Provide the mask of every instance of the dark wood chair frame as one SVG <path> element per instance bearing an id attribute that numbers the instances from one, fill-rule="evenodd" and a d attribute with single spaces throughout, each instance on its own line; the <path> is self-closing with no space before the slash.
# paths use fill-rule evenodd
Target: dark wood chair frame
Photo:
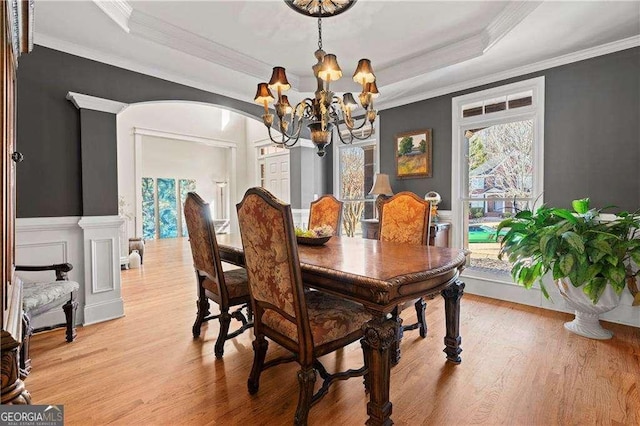
<path id="1" fill-rule="evenodd" d="M 196 303 L 197 307 L 196 319 L 192 328 L 192 334 L 195 339 L 200 337 L 202 324 L 211 320 L 218 319 L 220 323 L 220 327 L 214 350 L 215 358 L 222 358 L 224 354 L 224 343 L 228 340 L 236 337 L 253 326 L 253 314 L 249 294 L 231 298 L 228 291 L 224 275 L 216 237 L 215 228 L 209 212 L 209 205 L 196 192 L 188 192 L 186 203 L 195 203 L 205 217 L 206 223 L 208 224 L 206 232 L 211 244 L 209 248 L 212 252 L 214 263 L 213 268 L 215 272 L 214 276 L 207 272 L 207 265 L 196 265 L 196 257 L 194 257 L 194 266 L 197 283 L 198 299 Z M 207 278 L 217 286 L 217 294 L 207 289 L 202 285 Z M 215 315 L 211 315 L 209 299 L 219 305 L 220 313 Z M 229 332 L 232 317 L 241 322 L 241 326 L 233 332 Z M 247 317 L 242 312 L 243 308 L 247 310 Z M 230 313 L 230 309 L 237 306 L 239 307 Z M 189 229 L 189 221 L 186 225 Z"/>
<path id="2" fill-rule="evenodd" d="M 431 203 L 419 197 L 412 192 L 404 191 L 396 194 L 390 197 L 379 198 L 378 206 L 380 230 L 377 237 L 381 240 L 384 210 L 384 206 L 401 196 L 409 196 L 415 200 L 426 205 L 426 213 L 424 219 L 424 225 L 421 240 L 421 245 L 428 245 L 430 240 L 431 222 Z M 426 338 L 428 330 L 425 314 L 426 310 L 426 303 L 423 297 L 415 301 L 414 305 L 416 312 L 417 322 L 413 324 L 399 326 L 399 333 L 396 345 L 392 353 L 392 364 L 398 364 L 400 357 L 400 348 L 399 343 L 402 339 L 404 331 L 408 331 L 418 329 L 421 337 Z M 392 314 L 394 319 L 401 323 L 400 312 L 404 309 L 405 304 L 396 307 Z"/>
<path id="3" fill-rule="evenodd" d="M 286 362 L 295 361 L 299 363 L 301 368 L 298 372 L 299 398 L 294 420 L 294 425 L 306 425 L 309 411 L 328 391 L 330 385 L 339 380 L 345 380 L 352 377 L 365 376 L 365 389 L 368 389 L 367 360 L 364 356 L 364 366 L 358 369 L 329 374 L 317 358 L 344 347 L 362 337 L 361 330 L 329 343 L 315 346 L 312 337 L 305 297 L 305 290 L 303 285 L 291 210 L 289 205 L 282 204 L 267 191 L 261 188 L 250 188 L 246 193 L 243 200 L 236 206 L 239 214 L 243 204 L 248 196 L 254 194 L 259 196 L 282 214 L 285 225 L 287 252 L 290 276 L 294 277 L 293 297 L 296 318 L 292 318 L 288 313 L 271 304 L 252 299 L 255 317 L 254 361 L 248 381 L 248 390 L 251 395 L 258 393 L 260 375 L 264 370 Z M 261 319 L 266 309 L 271 309 L 296 324 L 298 332 L 298 343 L 278 332 L 262 324 Z M 265 362 L 268 345 L 266 336 L 289 351 L 294 355 L 281 357 Z M 313 393 L 317 370 L 324 382 L 317 392 Z"/>
<path id="4" fill-rule="evenodd" d="M 54 329 L 62 327 L 66 327 L 66 341 L 70 342 L 74 341 L 77 335 L 75 322 L 78 303 L 76 299 L 78 291 L 74 291 L 69 294 L 69 299 L 62 307 L 65 314 L 65 323 L 34 329 L 31 326 L 31 319 L 39 315 L 49 311 L 59 306 L 60 300 L 53 301 L 38 308 L 28 313 L 23 312 L 23 340 L 20 351 L 20 370 L 22 379 L 27 377 L 31 370 L 31 361 L 29 353 L 29 344 L 32 334 L 36 332 Z M 68 272 L 74 269 L 72 265 L 67 263 L 42 266 L 32 266 L 16 265 L 15 270 L 27 272 L 55 271 L 56 277 L 56 281 L 64 281 L 68 280 Z"/>
<path id="5" fill-rule="evenodd" d="M 330 194 L 326 194 L 315 200 L 310 203 L 310 209 L 309 213 L 308 226 L 310 227 L 312 215 L 313 215 L 313 211 L 314 205 L 319 203 L 325 199 L 330 199 L 334 202 L 339 205 L 339 213 L 338 222 L 334 231 L 333 236 L 340 236 L 342 231 L 343 211 L 344 203 L 332 195 Z"/>

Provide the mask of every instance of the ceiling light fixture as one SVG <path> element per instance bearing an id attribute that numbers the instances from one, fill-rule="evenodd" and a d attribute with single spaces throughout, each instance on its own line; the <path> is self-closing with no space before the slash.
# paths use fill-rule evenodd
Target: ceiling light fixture
<path id="1" fill-rule="evenodd" d="M 373 101 L 379 94 L 376 84 L 376 79 L 369 59 L 360 59 L 353 77 L 354 81 L 362 85 L 362 90 L 358 97 L 360 104 L 365 111 L 362 123 L 356 127 L 353 112 L 358 106 L 352 93 L 345 93 L 341 98 L 330 91 L 330 83 L 339 79 L 343 75 L 335 54 L 328 54 L 322 50 L 322 18 L 335 16 L 345 11 L 355 4 L 356 0 L 284 0 L 286 4 L 294 10 L 304 15 L 318 17 L 318 49 L 314 54 L 318 62 L 312 68 L 318 85 L 314 98 L 305 98 L 293 108 L 286 95 L 281 93 L 291 88 L 283 67 L 275 66 L 269 83 L 259 83 L 254 101 L 264 106 L 265 113 L 262 117 L 272 142 L 287 147 L 295 145 L 300 137 L 303 121 L 308 123 L 311 139 L 318 149 L 317 154 L 322 158 L 325 154 L 325 147 L 333 141 L 333 132 L 334 126 L 342 143 L 351 144 L 354 138 L 362 140 L 371 136 L 377 113 L 373 108 Z M 277 129 L 281 134 L 281 138 L 274 138 L 271 131 L 275 116 L 269 112 L 269 104 L 275 100 L 271 90 L 277 91 L 277 102 L 274 107 L 278 120 Z M 354 135 L 354 131 L 362 129 L 369 122 L 370 130 Z M 348 131 L 348 137 L 344 138 L 340 128 L 343 123 Z"/>

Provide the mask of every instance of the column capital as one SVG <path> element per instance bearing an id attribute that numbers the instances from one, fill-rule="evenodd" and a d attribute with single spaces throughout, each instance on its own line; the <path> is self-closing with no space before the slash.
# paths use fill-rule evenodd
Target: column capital
<path id="1" fill-rule="evenodd" d="M 128 104 L 108 99 L 101 98 L 74 92 L 68 92 L 65 98 L 72 102 L 77 109 L 85 109 L 116 114 L 120 112 L 129 105 Z"/>

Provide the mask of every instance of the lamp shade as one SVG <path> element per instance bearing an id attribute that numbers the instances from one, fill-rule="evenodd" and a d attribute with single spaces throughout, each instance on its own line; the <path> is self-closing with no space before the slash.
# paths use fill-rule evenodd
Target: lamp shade
<path id="1" fill-rule="evenodd" d="M 280 89 L 280 91 L 285 91 L 290 89 L 291 87 L 286 77 L 285 68 L 281 67 L 274 67 L 271 78 L 268 84 L 270 89 L 276 90 Z"/>
<path id="2" fill-rule="evenodd" d="M 370 59 L 360 59 L 357 67 L 355 72 L 353 76 L 353 80 L 357 83 L 361 84 L 364 83 L 371 83 L 375 81 L 375 76 L 372 69 Z"/>
<path id="3" fill-rule="evenodd" d="M 285 113 L 288 114 L 292 112 L 292 107 L 290 104 L 286 95 L 282 95 L 279 101 L 279 104 L 282 105 L 283 108 Z"/>
<path id="4" fill-rule="evenodd" d="M 274 98 L 267 84 L 268 83 L 259 83 L 257 87 L 257 91 L 254 100 L 257 103 L 262 105 L 266 102 L 269 103 L 274 101 Z"/>
<path id="5" fill-rule="evenodd" d="M 376 98 L 378 97 L 380 93 L 379 92 L 376 84 L 375 81 L 374 82 L 368 83 L 366 85 L 366 92 L 370 94 L 372 98 Z"/>
<path id="6" fill-rule="evenodd" d="M 355 109 L 358 106 L 354 98 L 352 93 L 346 92 L 343 96 L 343 102 L 345 106 L 351 110 Z"/>
<path id="7" fill-rule="evenodd" d="M 335 81 L 342 77 L 342 71 L 337 61 L 337 57 L 333 54 L 325 55 L 322 63 L 322 67 L 318 73 L 319 78 L 325 81 Z"/>
<path id="8" fill-rule="evenodd" d="M 374 178 L 374 183 L 368 195 L 383 195 L 392 196 L 393 192 L 390 186 L 389 175 L 377 173 Z"/>

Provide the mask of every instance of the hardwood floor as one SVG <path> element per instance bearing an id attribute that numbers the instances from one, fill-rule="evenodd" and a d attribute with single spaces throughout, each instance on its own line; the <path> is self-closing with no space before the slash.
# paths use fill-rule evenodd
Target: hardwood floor
<path id="1" fill-rule="evenodd" d="M 260 392 L 250 397 L 246 385 L 252 361 L 251 331 L 226 343 L 224 359 L 216 360 L 213 354 L 218 322 L 205 325 L 200 339 L 194 340 L 190 334 L 196 311 L 196 286 L 187 239 L 173 239 L 147 243 L 143 268 L 122 272 L 126 317 L 78 329 L 77 341 L 65 344 L 63 329 L 35 335 L 31 342 L 33 372 L 25 381 L 35 404 L 64 404 L 67 425 L 107 424 L 134 425 L 178 424 L 269 425 L 292 424 L 298 394 L 297 364 L 291 363 L 269 369 L 262 375 Z M 616 324 L 606 324 L 616 335 L 611 341 L 594 341 L 571 334 L 561 326 L 570 315 L 465 294 L 461 302 L 462 364 L 457 366 L 444 362 L 444 312 L 442 300 L 435 299 L 427 306 L 428 338 L 420 339 L 417 332 L 406 332 L 401 363 L 392 370 L 391 384 L 392 418 L 397 425 L 462 425 L 475 424 L 542 425 L 640 425 L 640 329 Z M 366 422 L 366 398 L 360 377 L 333 385 L 328 395 L 310 410 L 310 425 L 357 425 Z M 358 342 L 322 360 L 328 369 L 358 368 L 362 363 L 362 353 Z M 403 313 L 406 323 L 416 320 L 409 309 Z M 271 342 L 267 358 L 281 351 Z"/>

